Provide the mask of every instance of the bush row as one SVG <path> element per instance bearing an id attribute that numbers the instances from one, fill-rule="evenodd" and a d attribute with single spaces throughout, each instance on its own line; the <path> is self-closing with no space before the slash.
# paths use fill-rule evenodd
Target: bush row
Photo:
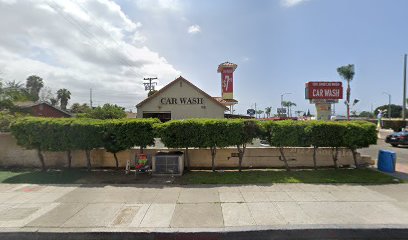
<path id="1" fill-rule="evenodd" d="M 366 147 L 377 142 L 376 125 L 366 122 L 331 122 L 309 121 L 269 121 L 261 122 L 252 120 L 202 119 L 178 120 L 161 123 L 155 119 L 128 119 L 106 120 L 33 118 L 31 117 L 18 120 L 10 127 L 19 145 L 32 149 L 37 149 L 42 166 L 45 167 L 42 151 L 67 151 L 68 166 L 70 166 L 72 150 L 85 150 L 87 158 L 87 168 L 91 169 L 90 153 L 91 149 L 103 147 L 114 155 L 118 167 L 118 161 L 115 153 L 137 146 L 143 148 L 154 143 L 154 138 L 158 136 L 167 148 L 185 148 L 187 167 L 189 169 L 188 148 L 210 148 L 212 160 L 212 169 L 215 170 L 215 160 L 217 149 L 232 146 L 237 147 L 239 162 L 240 171 L 247 144 L 251 143 L 256 138 L 267 140 L 270 145 L 278 147 L 286 168 L 290 170 L 284 152 L 284 147 L 314 147 L 314 162 L 316 168 L 316 149 L 320 147 L 330 147 L 333 151 L 334 166 L 337 167 L 337 158 L 338 148 L 343 147 L 348 148 L 352 151 L 356 167 L 358 165 L 356 159 L 356 149 Z"/>
<path id="2" fill-rule="evenodd" d="M 143 148 L 154 143 L 154 124 L 159 123 L 158 119 L 138 119 L 116 120 L 75 119 L 55 118 L 40 118 L 29 117 L 19 119 L 11 125 L 11 130 L 16 139 L 18 144 L 28 149 L 36 149 L 43 169 L 45 169 L 44 159 L 42 153 L 44 151 L 67 151 L 68 167 L 71 167 L 71 150 L 84 150 L 86 154 L 88 171 L 91 167 L 90 150 L 104 147 L 108 151 L 114 154 L 117 167 L 118 165 L 116 153 L 127 149 L 136 146 Z"/>

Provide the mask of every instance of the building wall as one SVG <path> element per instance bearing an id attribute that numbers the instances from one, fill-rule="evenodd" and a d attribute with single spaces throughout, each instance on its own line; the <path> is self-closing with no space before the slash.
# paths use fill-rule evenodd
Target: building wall
<path id="1" fill-rule="evenodd" d="M 224 107 L 216 103 L 210 99 L 203 95 L 190 85 L 182 81 L 180 81 L 175 84 L 157 96 L 156 96 L 149 101 L 145 103 L 141 106 L 137 108 L 137 117 L 142 119 L 144 111 L 157 112 L 171 112 L 171 118 L 174 119 L 201 118 L 224 118 Z M 181 97 L 186 97 L 203 98 L 203 104 L 162 104 L 161 101 L 162 98 L 175 98 L 179 99 Z"/>
<path id="2" fill-rule="evenodd" d="M 27 150 L 17 146 L 14 138 L 11 134 L 5 133 L 0 133 L 0 167 L 40 167 L 40 163 L 37 154 L 36 150 Z M 243 167 L 250 168 L 283 168 L 284 164 L 280 157 L 278 148 L 269 147 L 267 148 L 247 148 L 243 162 Z M 285 153 L 291 167 L 313 167 L 313 148 L 286 148 Z M 190 166 L 194 168 L 211 168 L 211 157 L 210 150 L 206 149 L 189 149 Z M 237 153 L 236 148 L 225 148 L 217 150 L 215 163 L 217 168 L 236 168 L 238 165 L 238 157 L 231 157 L 231 153 Z M 102 149 L 96 149 L 91 152 L 92 164 L 93 167 L 115 167 L 115 162 L 113 155 Z M 44 152 L 46 166 L 59 168 L 67 166 L 67 156 L 65 152 Z M 317 162 L 318 166 L 333 166 L 331 149 L 323 148 L 317 149 Z M 72 156 L 72 167 L 86 167 L 86 157 L 84 151 L 73 151 Z M 118 153 L 120 167 L 125 167 L 127 159 L 133 161 L 135 155 L 140 152 L 137 148 Z M 352 165 L 354 164 L 351 152 L 347 149 L 339 149 L 338 165 Z M 158 151 L 168 151 L 168 149 L 147 149 L 143 152 L 151 156 Z M 358 161 L 361 163 L 370 163 L 372 159 L 358 155 Z"/>
<path id="3" fill-rule="evenodd" d="M 30 111 L 33 116 L 44 117 L 62 118 L 63 117 L 70 117 L 70 116 L 46 104 L 40 104 L 38 105 L 37 105 L 30 107 Z"/>

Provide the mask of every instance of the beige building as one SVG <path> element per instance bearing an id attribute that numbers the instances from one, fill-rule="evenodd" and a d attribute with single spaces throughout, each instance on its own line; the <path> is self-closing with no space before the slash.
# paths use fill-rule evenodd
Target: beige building
<path id="1" fill-rule="evenodd" d="M 227 109 L 225 105 L 221 103 L 182 77 L 179 77 L 161 89 L 157 92 L 136 105 L 137 109 L 137 118 L 158 118 L 162 121 L 166 121 L 176 119 L 203 118 L 224 118 L 224 113 Z"/>

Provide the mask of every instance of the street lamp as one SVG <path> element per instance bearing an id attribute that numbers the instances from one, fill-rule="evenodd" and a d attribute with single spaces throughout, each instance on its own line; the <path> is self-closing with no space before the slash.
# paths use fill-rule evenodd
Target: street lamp
<path id="1" fill-rule="evenodd" d="M 383 92 L 383 94 L 388 95 L 389 99 L 388 110 L 388 118 L 391 118 L 391 94 L 387 93 L 388 92 Z"/>

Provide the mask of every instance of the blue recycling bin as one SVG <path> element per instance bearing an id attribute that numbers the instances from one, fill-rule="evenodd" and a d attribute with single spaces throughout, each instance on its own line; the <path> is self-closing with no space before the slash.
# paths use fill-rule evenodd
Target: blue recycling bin
<path id="1" fill-rule="evenodd" d="M 392 173 L 396 172 L 395 171 L 396 161 L 396 153 L 392 151 L 386 150 L 379 150 L 377 165 L 378 170 L 385 172 Z"/>

